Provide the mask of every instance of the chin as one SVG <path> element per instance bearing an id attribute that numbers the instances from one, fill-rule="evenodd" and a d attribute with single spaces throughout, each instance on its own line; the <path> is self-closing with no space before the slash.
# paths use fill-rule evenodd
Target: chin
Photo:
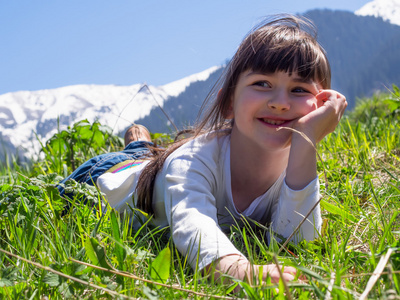
<path id="1" fill-rule="evenodd" d="M 291 135 L 289 138 L 285 139 L 266 139 L 262 142 L 263 146 L 264 147 L 268 149 L 273 151 L 276 150 L 285 150 L 290 148 L 291 144 Z"/>

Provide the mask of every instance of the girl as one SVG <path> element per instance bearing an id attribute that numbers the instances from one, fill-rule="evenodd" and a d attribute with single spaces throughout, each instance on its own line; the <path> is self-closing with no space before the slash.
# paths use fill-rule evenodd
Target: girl
<path id="1" fill-rule="evenodd" d="M 211 270 L 218 276 L 225 274 L 241 279 L 249 279 L 252 272 L 258 273 L 261 267 L 264 280 L 269 275 L 275 283 L 279 280 L 279 273 L 273 265 L 253 266 L 233 245 L 223 232 L 244 217 L 269 226 L 279 236 L 288 237 L 318 200 L 319 196 L 319 185 L 316 167 L 316 153 L 314 148 L 299 132 L 304 134 L 315 144 L 335 129 L 347 105 L 345 97 L 330 88 L 330 67 L 324 51 L 309 31 L 312 27 L 306 21 L 294 16 L 283 16 L 258 26 L 246 36 L 234 56 L 214 92 L 215 99 L 204 118 L 195 129 L 194 137 L 178 142 L 164 150 L 157 150 L 149 160 L 138 166 L 116 173 L 109 172 L 100 176 L 96 183 L 106 195 L 111 206 L 122 211 L 132 206 L 154 215 L 153 222 L 154 226 L 169 226 L 175 245 L 182 254 L 186 255 L 193 268 L 206 271 Z M 320 208 L 316 207 L 293 240 L 311 240 L 318 236 L 321 224 Z M 293 280 L 296 270 L 290 266 L 283 269 L 283 275 L 286 280 Z M 139 223 L 141 217 L 134 217 L 132 222 Z"/>

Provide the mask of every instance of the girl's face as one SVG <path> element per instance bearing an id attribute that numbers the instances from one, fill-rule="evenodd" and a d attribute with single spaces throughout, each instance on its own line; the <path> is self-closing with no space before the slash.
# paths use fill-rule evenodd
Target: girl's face
<path id="1" fill-rule="evenodd" d="M 227 116 L 235 120 L 232 130 L 232 135 L 242 139 L 242 142 L 253 142 L 265 149 L 277 150 L 286 148 L 290 146 L 292 131 L 284 129 L 277 131 L 278 127 L 288 127 L 292 128 L 296 121 L 317 108 L 317 101 L 315 97 L 321 88 L 321 86 L 312 80 L 305 80 L 293 72 L 290 77 L 288 72 L 277 72 L 269 74 L 255 72 L 251 70 L 242 73 L 239 78 L 233 96 L 230 109 Z"/>

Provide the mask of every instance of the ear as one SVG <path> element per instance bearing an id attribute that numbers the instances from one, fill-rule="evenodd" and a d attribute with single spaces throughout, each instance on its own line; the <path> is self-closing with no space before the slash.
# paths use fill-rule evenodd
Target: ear
<path id="1" fill-rule="evenodd" d="M 233 106 L 231 102 L 229 106 L 229 107 L 226 112 L 225 115 L 225 119 L 234 119 L 234 115 Z"/>
<path id="2" fill-rule="evenodd" d="M 229 105 L 229 106 L 223 114 L 225 119 L 233 119 L 234 117 L 233 104 L 231 99 Z M 222 89 L 221 88 L 218 92 L 217 98 L 218 102 L 222 101 L 221 98 L 221 93 Z"/>

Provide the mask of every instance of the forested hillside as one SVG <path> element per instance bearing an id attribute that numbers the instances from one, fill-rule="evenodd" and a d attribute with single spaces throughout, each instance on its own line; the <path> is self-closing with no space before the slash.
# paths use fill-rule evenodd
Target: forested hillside
<path id="1" fill-rule="evenodd" d="M 393 25 L 378 18 L 357 16 L 350 12 L 342 11 L 320 10 L 313 10 L 304 14 L 314 22 L 318 30 L 318 39 L 327 52 L 331 65 L 333 77 L 332 83 L 332 87 L 340 91 L 345 94 L 349 101 L 349 108 L 353 108 L 357 97 L 371 96 L 374 91 L 379 90 L 385 90 L 385 86 L 391 88 L 393 83 L 398 85 L 400 82 L 400 74 L 399 70 L 400 62 L 400 57 L 395 49 L 400 49 L 400 26 Z"/>

